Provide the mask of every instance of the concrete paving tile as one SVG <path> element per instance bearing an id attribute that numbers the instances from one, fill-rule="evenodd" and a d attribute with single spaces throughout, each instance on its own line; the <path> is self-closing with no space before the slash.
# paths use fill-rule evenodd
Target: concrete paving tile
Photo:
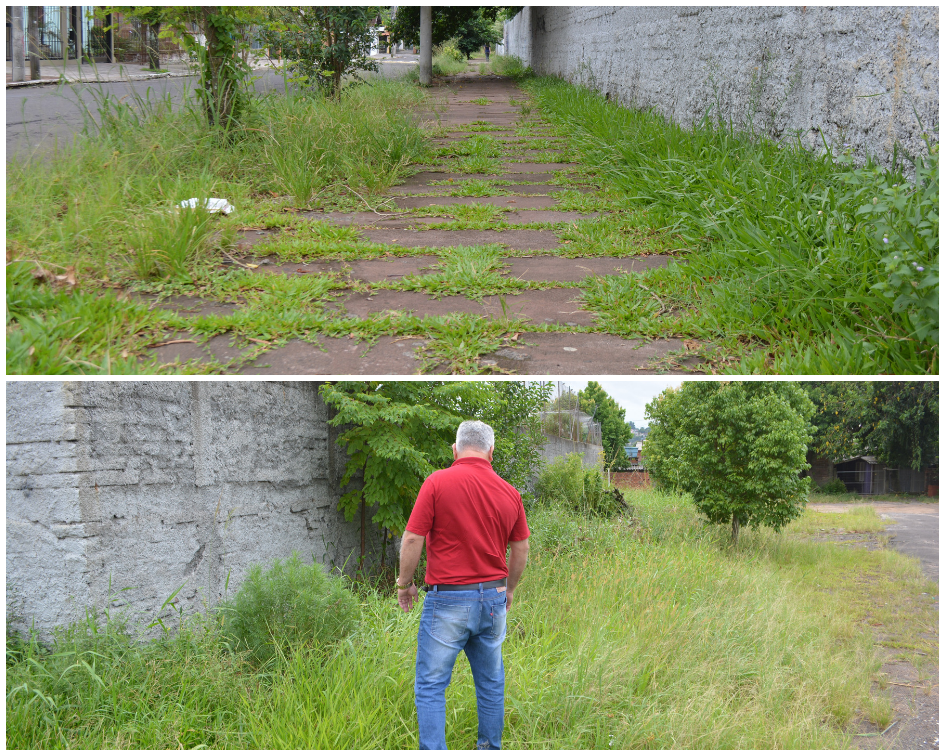
<path id="1" fill-rule="evenodd" d="M 519 346 L 503 348 L 494 353 L 482 356 L 481 363 L 513 371 L 517 374 L 555 376 L 578 375 L 638 375 L 659 374 L 664 371 L 652 369 L 651 362 L 685 348 L 681 339 L 660 339 L 647 343 L 641 339 L 625 339 L 616 335 L 597 333 L 580 333 L 574 334 L 549 332 L 545 333 L 523 333 L 518 340 Z M 687 358 L 682 361 L 695 370 L 700 363 L 693 358 Z"/>
<path id="2" fill-rule="evenodd" d="M 408 229 L 392 230 L 384 229 L 374 230 L 368 229 L 363 232 L 365 237 L 376 243 L 395 244 L 412 248 L 431 248 L 457 246 L 475 246 L 491 244 L 502 244 L 511 249 L 522 250 L 546 250 L 558 248 L 561 245 L 553 231 L 528 229 L 495 231 L 491 230 L 422 230 Z"/>

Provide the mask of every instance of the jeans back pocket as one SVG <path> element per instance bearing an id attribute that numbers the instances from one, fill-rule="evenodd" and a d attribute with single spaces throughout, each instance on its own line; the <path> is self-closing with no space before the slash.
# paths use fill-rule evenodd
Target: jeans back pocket
<path id="1" fill-rule="evenodd" d="M 469 620 L 470 604 L 451 603 L 436 601 L 433 606 L 431 630 L 431 635 L 441 641 L 448 643 L 456 643 L 465 639 Z"/>

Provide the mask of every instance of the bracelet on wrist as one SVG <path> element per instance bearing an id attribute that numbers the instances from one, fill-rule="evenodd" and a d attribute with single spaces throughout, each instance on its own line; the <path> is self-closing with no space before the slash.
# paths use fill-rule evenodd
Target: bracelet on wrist
<path id="1" fill-rule="evenodd" d="M 399 579 L 395 579 L 395 583 L 399 591 L 400 590 L 404 590 L 410 588 L 414 584 L 414 580 L 412 579 L 405 585 L 401 585 Z"/>

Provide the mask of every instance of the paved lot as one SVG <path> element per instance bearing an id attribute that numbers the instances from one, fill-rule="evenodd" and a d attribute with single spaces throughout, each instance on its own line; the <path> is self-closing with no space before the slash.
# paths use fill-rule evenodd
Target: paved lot
<path id="1" fill-rule="evenodd" d="M 887 530 L 892 536 L 890 544 L 894 549 L 919 559 L 924 573 L 932 580 L 938 583 L 939 571 L 939 520 L 938 505 L 920 503 L 878 501 L 869 503 L 886 523 Z M 811 509 L 823 512 L 843 512 L 850 508 L 862 504 L 810 504 Z"/>

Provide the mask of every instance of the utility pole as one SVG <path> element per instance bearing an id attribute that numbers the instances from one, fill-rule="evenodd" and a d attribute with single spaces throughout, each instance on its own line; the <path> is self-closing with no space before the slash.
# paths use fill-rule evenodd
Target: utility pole
<path id="1" fill-rule="evenodd" d="M 432 83 L 432 6 L 420 6 L 420 42 L 419 71 L 420 85 L 429 87 Z"/>
<path id="2" fill-rule="evenodd" d="M 25 79 L 25 62 L 24 39 L 23 10 L 23 6 L 11 6 L 12 60 L 12 82 L 23 82 Z"/>
<path id="3" fill-rule="evenodd" d="M 39 6 L 30 6 L 28 9 L 28 41 L 30 65 L 30 79 L 35 81 L 41 79 L 38 38 L 39 32 L 39 13 L 41 9 Z"/>

